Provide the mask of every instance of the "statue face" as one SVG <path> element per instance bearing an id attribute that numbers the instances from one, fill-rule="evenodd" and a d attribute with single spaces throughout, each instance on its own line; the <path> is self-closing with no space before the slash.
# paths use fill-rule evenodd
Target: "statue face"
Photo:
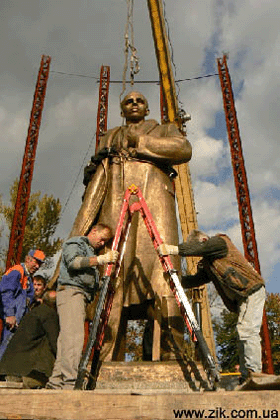
<path id="1" fill-rule="evenodd" d="M 127 95 L 126 95 L 121 104 L 122 112 L 122 116 L 125 117 L 127 122 L 138 122 L 144 119 L 145 117 L 149 113 L 148 104 L 146 99 L 141 93 L 137 92 L 132 92 Z"/>

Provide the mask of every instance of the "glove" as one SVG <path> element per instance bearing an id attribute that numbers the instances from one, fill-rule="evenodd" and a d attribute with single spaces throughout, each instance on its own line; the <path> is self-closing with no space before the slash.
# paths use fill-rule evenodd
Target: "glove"
<path id="1" fill-rule="evenodd" d="M 173 255 L 177 255 L 179 254 L 179 250 L 178 246 L 170 245 L 163 243 L 157 248 L 157 250 L 160 256 Z"/>
<path id="2" fill-rule="evenodd" d="M 106 254 L 103 255 L 99 255 L 97 258 L 97 261 L 98 265 L 103 265 L 109 263 L 115 263 L 117 260 L 119 256 L 119 252 L 115 250 L 108 251 Z"/>

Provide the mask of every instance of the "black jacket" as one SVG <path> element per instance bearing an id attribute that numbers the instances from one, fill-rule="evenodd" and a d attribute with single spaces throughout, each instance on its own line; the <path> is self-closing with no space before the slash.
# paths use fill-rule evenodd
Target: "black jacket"
<path id="1" fill-rule="evenodd" d="M 0 374 L 8 375 L 27 376 L 33 370 L 43 373 L 48 377 L 51 375 L 56 355 L 57 347 L 56 347 L 59 330 L 59 322 L 57 313 L 55 309 L 50 307 L 44 303 L 41 304 L 30 312 L 24 316 L 16 332 L 10 342 L 0 362 Z"/>

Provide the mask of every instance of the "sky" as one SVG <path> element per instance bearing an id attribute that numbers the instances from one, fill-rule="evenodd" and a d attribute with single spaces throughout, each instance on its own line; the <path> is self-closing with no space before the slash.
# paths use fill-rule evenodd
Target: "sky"
<path id="1" fill-rule="evenodd" d="M 280 175 L 279 155 L 280 109 L 280 62 L 280 4 L 278 0 L 196 0 L 165 0 L 164 6 L 175 80 L 190 79 L 177 83 L 178 98 L 183 109 L 191 115 L 191 121 L 187 123 L 187 137 L 194 149 L 190 167 L 199 227 L 210 235 L 220 232 L 227 233 L 239 249 L 243 250 L 220 83 L 217 74 L 217 58 L 222 58 L 225 52 L 228 56 L 228 65 L 233 87 L 236 108 L 250 193 L 261 270 L 269 292 L 280 292 L 280 235 L 280 190 L 278 182 Z M 15 178 L 19 177 L 38 72 L 42 55 L 51 56 L 51 64 L 36 156 L 31 192 L 36 191 L 59 198 L 62 204 L 62 218 L 55 234 L 66 239 L 81 203 L 83 168 L 94 152 L 100 68 L 102 64 L 110 66 L 112 82 L 122 81 L 125 58 L 124 51 L 127 16 L 127 0 L 2 0 L 0 4 L 0 99 L 0 138 L 1 146 L 0 165 L 1 171 L 0 192 L 5 203 L 9 201 L 9 189 Z M 134 42 L 140 62 L 140 72 L 135 77 L 135 81 L 154 81 L 149 84 L 135 84 L 135 88 L 146 94 L 151 110 L 150 117 L 160 121 L 158 71 L 146 0 L 134 0 L 133 17 Z M 122 90 L 122 83 L 110 83 L 108 129 L 122 124 L 119 109 L 119 96 Z"/>

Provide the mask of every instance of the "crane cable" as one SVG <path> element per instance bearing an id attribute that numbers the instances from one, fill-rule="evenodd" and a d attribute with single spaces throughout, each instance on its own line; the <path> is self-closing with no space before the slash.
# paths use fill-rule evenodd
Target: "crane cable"
<path id="1" fill-rule="evenodd" d="M 134 39 L 133 18 L 133 14 L 134 0 L 127 0 L 127 19 L 124 38 L 125 40 L 125 46 L 124 50 L 125 58 L 123 73 L 122 84 L 122 90 L 120 94 L 120 101 L 123 94 L 126 88 L 126 75 L 128 67 L 128 60 L 129 52 L 131 52 L 130 59 L 130 83 L 132 87 L 134 83 L 134 76 L 138 73 L 140 69 L 139 60 L 136 47 L 134 45 Z"/>

